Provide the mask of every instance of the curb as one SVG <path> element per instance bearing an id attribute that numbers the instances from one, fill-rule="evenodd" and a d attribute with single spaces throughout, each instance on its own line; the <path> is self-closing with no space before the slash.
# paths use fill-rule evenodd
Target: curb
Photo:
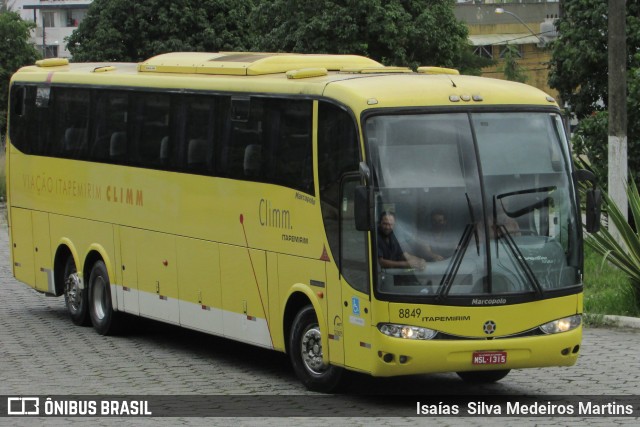
<path id="1" fill-rule="evenodd" d="M 632 328 L 636 329 L 640 329 L 640 318 L 622 316 L 612 315 L 605 315 L 603 316 L 606 321 L 606 323 L 614 326 Z"/>

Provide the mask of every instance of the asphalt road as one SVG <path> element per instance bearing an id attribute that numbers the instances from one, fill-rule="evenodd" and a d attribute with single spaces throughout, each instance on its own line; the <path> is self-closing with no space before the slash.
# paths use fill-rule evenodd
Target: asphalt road
<path id="1" fill-rule="evenodd" d="M 233 416 L 225 418 L 201 418 L 186 416 L 182 413 L 177 418 L 16 418 L 0 417 L 0 425 L 62 425 L 90 423 L 94 425 L 335 425 L 356 426 L 389 425 L 407 426 L 424 425 L 583 425 L 638 424 L 640 385 L 640 330 L 619 328 L 586 328 L 580 357 L 576 367 L 533 369 L 512 372 L 499 383 L 488 385 L 469 385 L 461 382 L 455 374 L 439 374 L 387 379 L 380 379 L 350 374 L 342 395 L 330 398 L 306 391 L 294 376 L 286 355 L 203 334 L 142 319 L 130 318 L 126 334 L 116 337 L 101 337 L 89 327 L 74 326 L 68 318 L 63 299 L 45 297 L 15 280 L 11 273 L 6 225 L 0 227 L 0 396 L 66 395 L 99 396 L 145 395 L 178 396 L 191 395 L 195 401 L 203 396 L 220 405 L 232 405 L 236 410 L 220 413 Z M 417 399 L 432 399 L 440 395 L 445 403 L 463 394 L 506 401 L 510 396 L 539 395 L 541 403 L 549 396 L 588 395 L 599 401 L 610 396 L 635 395 L 634 417 L 531 417 L 489 418 L 484 416 L 464 417 L 416 417 Z M 380 411 L 387 401 L 407 407 L 406 413 Z M 287 409 L 296 405 L 302 407 L 302 413 Z M 345 417 L 325 418 L 344 413 Z"/>

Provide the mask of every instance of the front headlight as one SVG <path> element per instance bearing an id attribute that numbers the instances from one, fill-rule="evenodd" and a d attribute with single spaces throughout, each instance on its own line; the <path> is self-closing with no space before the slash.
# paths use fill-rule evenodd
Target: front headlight
<path id="1" fill-rule="evenodd" d="M 553 334 L 570 331 L 580 326 L 581 322 L 581 315 L 575 315 L 563 318 L 541 325 L 540 328 L 545 334 Z"/>
<path id="2" fill-rule="evenodd" d="M 429 340 L 435 337 L 438 332 L 431 329 L 413 326 L 405 325 L 383 323 L 378 325 L 380 332 L 388 336 L 399 338 L 418 340 Z"/>

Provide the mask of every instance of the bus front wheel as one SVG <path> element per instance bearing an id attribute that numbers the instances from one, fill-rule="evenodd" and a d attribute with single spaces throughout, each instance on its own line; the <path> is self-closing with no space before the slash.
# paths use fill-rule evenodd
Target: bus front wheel
<path id="1" fill-rule="evenodd" d="M 70 254 L 66 260 L 64 268 L 63 278 L 64 282 L 64 293 L 65 303 L 71 319 L 74 324 L 81 326 L 85 326 L 89 325 L 88 305 L 88 301 L 86 289 L 82 285 L 81 280 L 78 274 L 74 259 Z"/>
<path id="2" fill-rule="evenodd" d="M 506 377 L 511 370 L 508 369 L 504 370 L 480 371 L 457 372 L 458 376 L 464 381 L 468 383 L 491 383 L 496 382 Z"/>
<path id="3" fill-rule="evenodd" d="M 316 315 L 313 307 L 309 305 L 303 308 L 295 317 L 289 339 L 289 350 L 291 362 L 296 375 L 309 390 L 321 392 L 330 392 L 338 388 L 342 373 L 342 368 L 325 364 L 322 359 L 323 353 L 321 338 L 321 333 Z"/>
<path id="4" fill-rule="evenodd" d="M 89 314 L 94 328 L 100 335 L 111 335 L 118 332 L 120 324 L 120 313 L 115 312 L 112 305 L 110 283 L 106 266 L 102 260 L 97 260 L 93 266 L 90 274 L 88 290 Z"/>

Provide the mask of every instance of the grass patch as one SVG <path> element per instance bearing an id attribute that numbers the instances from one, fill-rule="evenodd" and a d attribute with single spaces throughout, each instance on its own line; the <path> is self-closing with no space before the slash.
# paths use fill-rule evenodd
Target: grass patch
<path id="1" fill-rule="evenodd" d="M 603 263 L 602 257 L 591 248 L 585 244 L 584 277 L 584 310 L 587 315 L 585 320 L 592 324 L 602 324 L 603 320 L 602 315 L 608 314 L 613 315 L 640 317 L 640 308 L 629 280 L 622 272 L 607 262 Z"/>

